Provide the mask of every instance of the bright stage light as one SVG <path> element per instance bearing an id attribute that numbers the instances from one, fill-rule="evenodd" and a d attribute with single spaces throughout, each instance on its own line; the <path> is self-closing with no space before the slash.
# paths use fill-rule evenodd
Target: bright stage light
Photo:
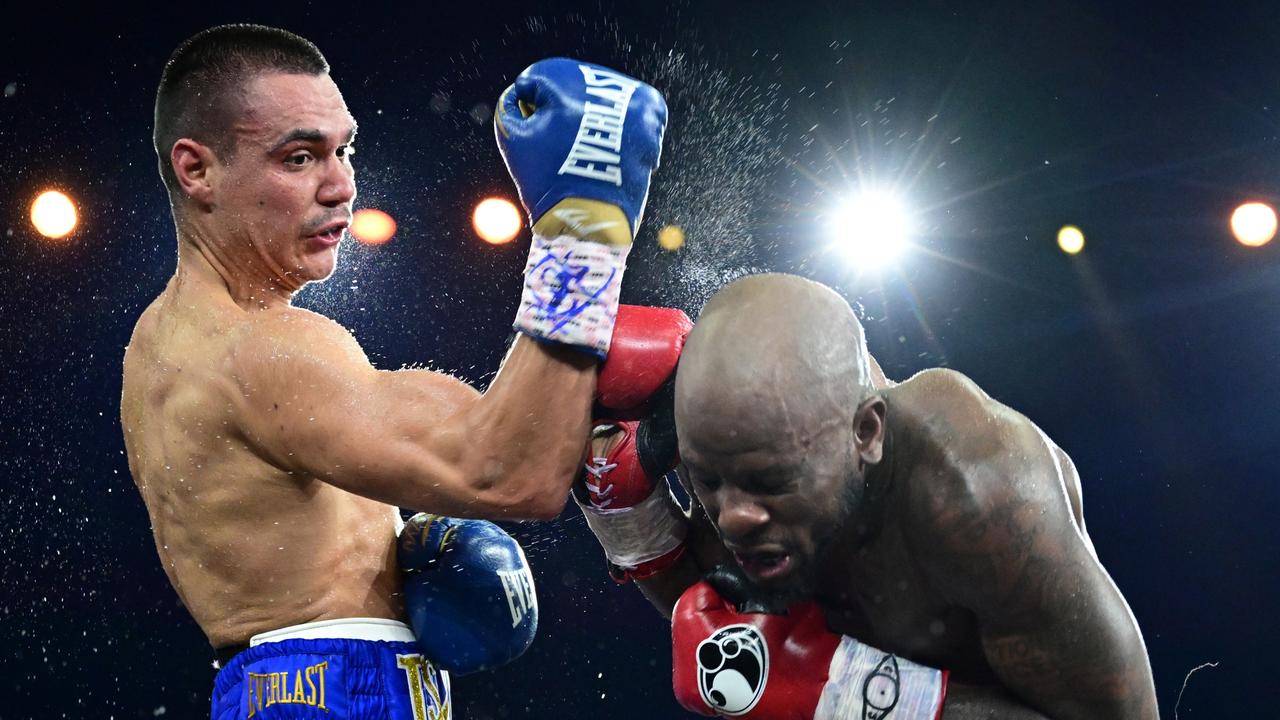
<path id="1" fill-rule="evenodd" d="M 355 212 L 350 227 L 351 235 L 358 241 L 367 245 L 380 245 L 390 240 L 395 233 L 397 228 L 396 222 L 392 216 L 381 210 L 373 208 L 366 208 Z"/>
<path id="2" fill-rule="evenodd" d="M 906 251 L 911 230 L 910 218 L 900 200 L 889 192 L 866 192 L 853 199 L 833 215 L 828 227 L 834 237 L 833 242 L 848 259 L 860 268 L 873 269 L 882 268 L 890 264 Z"/>
<path id="3" fill-rule="evenodd" d="M 1268 243 L 1275 235 L 1277 231 L 1277 217 L 1275 211 L 1265 203 L 1257 202 L 1241 204 L 1233 213 L 1230 222 L 1233 234 L 1239 243 L 1251 247 L 1256 247 Z"/>
<path id="4" fill-rule="evenodd" d="M 486 242 L 493 244 L 501 244 L 509 242 L 515 238 L 522 226 L 522 218 L 515 205 L 506 199 L 494 197 L 483 200 L 476 207 L 473 214 L 473 226 L 478 236 Z"/>
<path id="5" fill-rule="evenodd" d="M 1071 225 L 1066 225 L 1059 230 L 1057 236 L 1057 242 L 1060 249 L 1067 254 L 1074 255 L 1082 251 L 1085 243 L 1085 238 L 1082 232 L 1078 227 Z"/>
<path id="6" fill-rule="evenodd" d="M 59 239 L 66 236 L 75 228 L 77 221 L 77 212 L 73 203 L 67 195 L 57 191 L 50 190 L 40 194 L 32 204 L 30 214 L 33 225 L 40 234 L 51 239 Z"/>
<path id="7" fill-rule="evenodd" d="M 657 241 L 660 247 L 669 252 L 673 252 L 679 250 L 685 243 L 685 234 L 682 228 L 677 225 L 667 225 L 659 230 L 657 237 Z"/>

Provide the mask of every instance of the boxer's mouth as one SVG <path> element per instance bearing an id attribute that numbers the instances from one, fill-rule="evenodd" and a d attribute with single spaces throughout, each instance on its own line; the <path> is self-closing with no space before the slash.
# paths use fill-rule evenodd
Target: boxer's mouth
<path id="1" fill-rule="evenodd" d="M 738 564 L 747 574 L 759 579 L 770 579 L 778 577 L 789 571 L 793 564 L 792 557 L 789 553 L 778 551 L 736 552 L 733 555 Z"/>
<path id="2" fill-rule="evenodd" d="M 331 223 L 324 226 L 317 232 L 307 236 L 306 239 L 315 241 L 328 246 L 336 245 L 341 241 L 343 233 L 349 225 L 349 221 L 344 220 Z"/>

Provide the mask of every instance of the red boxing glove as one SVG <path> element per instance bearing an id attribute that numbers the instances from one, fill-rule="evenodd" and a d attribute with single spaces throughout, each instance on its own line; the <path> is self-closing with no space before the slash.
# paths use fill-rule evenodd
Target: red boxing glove
<path id="1" fill-rule="evenodd" d="M 692 320 L 680 309 L 629 305 L 619 305 L 609 352 L 599 371 L 596 395 L 597 404 L 611 411 L 606 415 L 616 419 L 637 419 L 644 415 L 647 402 L 674 373 L 685 341 L 693 326 Z"/>
<path id="2" fill-rule="evenodd" d="M 650 577 L 670 567 L 685 553 L 686 526 L 683 514 L 670 496 L 663 476 L 677 465 L 674 448 L 665 443 L 645 442 L 640 433 L 650 429 L 638 421 L 622 421 L 610 426 L 621 432 L 621 437 L 606 457 L 590 457 L 578 494 L 584 515 L 609 557 L 612 577 L 619 582 Z"/>
<path id="3" fill-rule="evenodd" d="M 740 613 L 705 580 L 688 589 L 677 603 L 672 617 L 673 649 L 673 686 L 677 700 L 687 709 L 706 715 L 724 715 L 756 720 L 835 720 L 839 718 L 910 720 L 935 720 L 941 717 L 947 673 L 917 664 L 828 631 L 821 611 L 814 602 L 794 604 L 785 615 Z"/>
<path id="4" fill-rule="evenodd" d="M 675 458 L 661 459 L 654 458 L 648 464 L 641 458 L 638 443 L 639 421 L 621 421 L 604 427 L 615 428 L 622 436 L 606 457 L 590 457 L 586 469 L 585 486 L 588 500 L 592 508 L 606 513 L 632 507 L 648 498 L 664 475 L 675 467 Z"/>

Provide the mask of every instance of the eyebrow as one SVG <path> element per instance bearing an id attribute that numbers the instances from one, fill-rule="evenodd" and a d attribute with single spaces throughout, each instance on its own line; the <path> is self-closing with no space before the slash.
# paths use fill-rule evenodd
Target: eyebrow
<path id="1" fill-rule="evenodd" d="M 319 129 L 297 128 L 287 134 L 272 148 L 271 153 L 277 152 L 289 144 L 298 141 L 318 143 L 325 142 L 326 136 Z M 342 144 L 350 144 L 356 136 L 357 127 L 353 124 L 346 134 Z"/>

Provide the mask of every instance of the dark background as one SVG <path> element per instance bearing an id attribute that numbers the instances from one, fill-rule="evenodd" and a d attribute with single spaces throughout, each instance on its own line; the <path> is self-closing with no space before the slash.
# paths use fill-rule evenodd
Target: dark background
<path id="1" fill-rule="evenodd" d="M 672 111 L 664 156 L 623 299 L 680 306 L 693 313 L 724 280 L 757 268 L 795 271 L 837 286 L 862 314 L 872 350 L 893 378 L 940 364 L 958 369 L 1041 425 L 1078 463 L 1093 542 L 1143 627 L 1164 715 L 1169 718 L 1189 670 L 1215 661 L 1190 679 L 1178 713 L 1185 718 L 1274 717 L 1279 498 L 1274 462 L 1280 381 L 1280 247 L 1245 248 L 1231 240 L 1226 219 L 1239 201 L 1279 199 L 1280 12 L 1262 3 L 1177 4 L 744 3 L 497 4 L 465 2 L 386 10 L 358 5 L 90 10 L 41 2 L 0 18 L 0 85 L 16 84 L 0 101 L 0 290 L 3 385 L 0 414 L 0 718 L 188 718 L 207 713 L 213 654 L 164 578 L 125 461 L 118 419 L 120 363 L 134 320 L 174 270 L 175 240 L 150 141 L 152 97 L 164 59 L 179 41 L 213 23 L 251 21 L 284 26 L 318 43 L 360 124 L 357 205 L 386 208 L 401 222 L 395 241 L 377 249 L 346 245 L 335 277 L 297 299 L 349 326 L 381 368 L 423 363 L 485 384 L 497 367 L 515 307 L 527 236 L 507 247 L 484 247 L 469 231 L 469 208 L 487 193 L 515 197 L 493 144 L 488 108 L 516 72 L 543 55 L 569 54 L 622 68 L 666 90 Z M 554 523 L 512 525 L 538 575 L 543 627 L 531 651 L 506 669 L 455 681 L 459 718 L 661 718 L 682 716 L 670 695 L 668 628 L 634 591 L 607 580 L 596 544 L 574 509 Z M 894 273 L 860 277 L 826 247 L 825 212 L 860 183 L 896 186 L 915 210 L 916 247 Z M 30 201 L 46 186 L 66 189 L 80 204 L 81 225 L 68 241 L 40 240 L 26 221 Z M 1079 224 L 1089 244 L 1076 258 L 1058 252 L 1053 237 L 1063 223 Z M 658 251 L 653 234 L 666 222 L 683 225 L 690 241 L 678 254 Z"/>

